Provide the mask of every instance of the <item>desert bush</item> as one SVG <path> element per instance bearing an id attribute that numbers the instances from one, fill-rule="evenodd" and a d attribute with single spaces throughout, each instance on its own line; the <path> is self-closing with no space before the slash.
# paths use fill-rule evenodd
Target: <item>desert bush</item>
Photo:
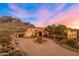
<path id="1" fill-rule="evenodd" d="M 79 49 L 79 47 L 78 40 L 69 40 L 65 42 L 65 44 L 72 48 Z"/>
<path id="2" fill-rule="evenodd" d="M 10 51 L 8 55 L 11 56 L 24 56 L 26 54 L 20 50 L 12 50 L 11 53 Z"/>

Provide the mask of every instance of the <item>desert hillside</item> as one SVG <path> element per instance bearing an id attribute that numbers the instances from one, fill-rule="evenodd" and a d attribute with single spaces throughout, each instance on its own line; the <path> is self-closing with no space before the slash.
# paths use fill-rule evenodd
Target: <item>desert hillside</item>
<path id="1" fill-rule="evenodd" d="M 25 29 L 29 27 L 36 27 L 34 25 L 29 23 L 30 22 L 22 22 L 20 19 L 14 18 L 10 16 L 2 16 L 4 17 L 0 17 L 0 30 L 6 30 L 10 31 L 8 30 L 15 31 L 22 29 Z"/>

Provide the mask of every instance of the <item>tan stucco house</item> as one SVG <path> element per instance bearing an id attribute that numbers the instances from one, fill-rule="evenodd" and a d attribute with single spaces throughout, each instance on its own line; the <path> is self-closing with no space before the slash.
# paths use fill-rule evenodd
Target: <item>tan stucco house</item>
<path id="1" fill-rule="evenodd" d="M 45 28 L 40 28 L 36 27 L 38 28 L 28 28 L 25 33 L 25 37 L 34 37 L 37 36 L 35 37 L 42 36 L 49 36 L 49 33 L 48 32 L 43 29 Z"/>
<path id="2" fill-rule="evenodd" d="M 68 29 L 67 31 L 67 35 L 68 39 L 77 39 L 77 31 L 73 29 Z"/>

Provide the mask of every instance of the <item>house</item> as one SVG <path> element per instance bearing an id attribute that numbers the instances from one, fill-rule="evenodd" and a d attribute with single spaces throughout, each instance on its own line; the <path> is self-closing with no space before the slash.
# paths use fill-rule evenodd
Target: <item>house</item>
<path id="1" fill-rule="evenodd" d="M 73 29 L 68 29 L 67 31 L 67 35 L 68 39 L 77 39 L 77 31 Z"/>
<path id="2" fill-rule="evenodd" d="M 32 37 L 45 36 L 45 37 L 49 36 L 49 33 L 45 30 L 43 29 L 45 28 L 40 28 L 36 27 L 38 28 L 28 28 L 25 33 L 25 37 Z"/>

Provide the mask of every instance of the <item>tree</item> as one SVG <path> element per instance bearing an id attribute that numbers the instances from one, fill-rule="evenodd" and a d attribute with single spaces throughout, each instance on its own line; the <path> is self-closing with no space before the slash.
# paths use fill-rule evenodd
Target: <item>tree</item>
<path id="1" fill-rule="evenodd" d="M 54 24 L 50 26 L 49 25 L 44 29 L 47 30 L 50 34 L 54 34 L 52 33 L 57 34 L 63 34 L 66 29 L 66 26 L 64 25 L 56 25 Z"/>
<path id="2" fill-rule="evenodd" d="M 66 33 L 65 32 L 66 28 L 67 29 L 65 25 L 57 24 L 59 25 L 52 24 L 50 27 L 49 25 L 44 29 L 47 30 L 49 32 L 49 36 L 52 37 L 57 37 L 57 39 L 62 40 L 62 39 L 66 39 L 67 37 Z"/>

